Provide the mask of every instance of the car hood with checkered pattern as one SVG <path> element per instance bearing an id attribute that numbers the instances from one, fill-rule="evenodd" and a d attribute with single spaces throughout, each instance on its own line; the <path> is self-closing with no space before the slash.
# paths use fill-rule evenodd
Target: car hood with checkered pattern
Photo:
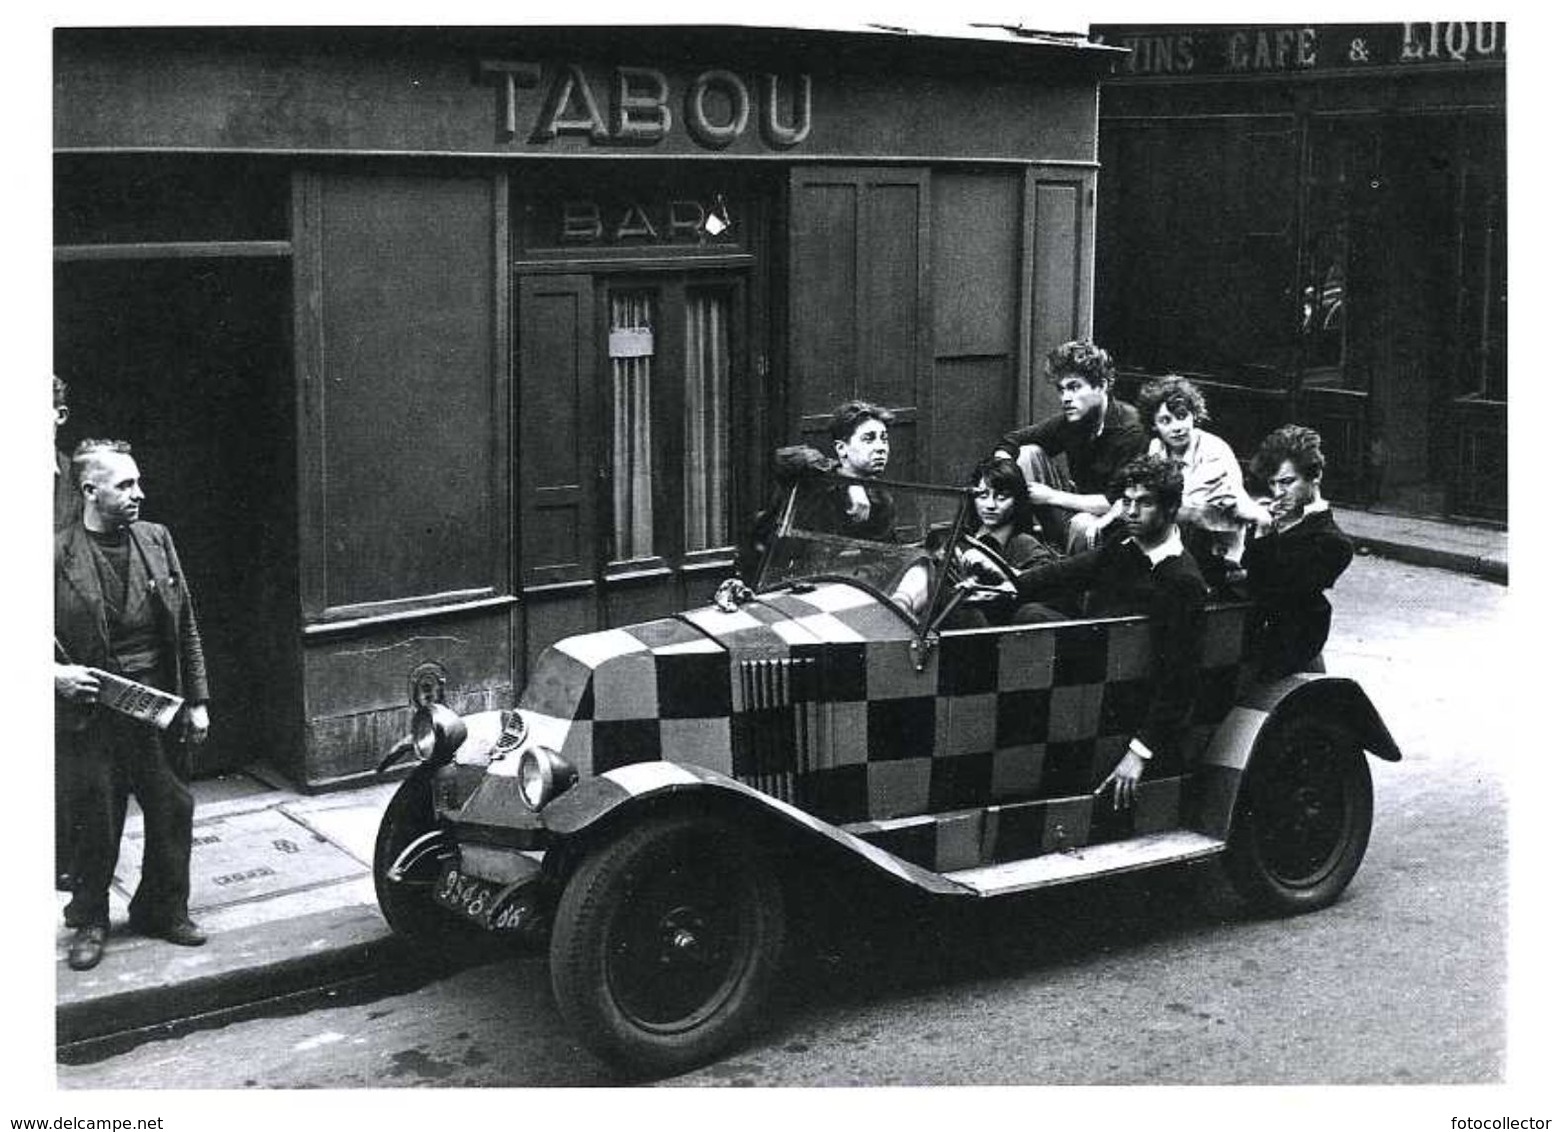
<path id="1" fill-rule="evenodd" d="M 888 649 L 905 666 L 914 629 L 900 613 L 871 592 L 846 582 L 829 582 L 769 592 L 731 611 L 709 605 L 674 617 L 567 638 L 545 650 L 534 665 L 519 704 L 527 724 L 527 741 L 554 749 L 585 777 L 631 763 L 666 758 L 753 780 L 744 752 L 734 758 L 735 740 L 750 755 L 775 717 L 806 697 L 805 684 L 817 683 L 827 672 L 853 669 L 860 674 L 870 650 Z M 483 736 L 496 729 L 476 726 L 461 753 L 461 762 L 487 760 Z M 518 760 L 494 760 L 488 767 L 489 775 L 514 776 Z"/>

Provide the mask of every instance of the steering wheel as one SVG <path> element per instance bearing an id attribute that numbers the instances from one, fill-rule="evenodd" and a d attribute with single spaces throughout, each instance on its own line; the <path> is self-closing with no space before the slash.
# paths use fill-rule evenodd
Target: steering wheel
<path id="1" fill-rule="evenodd" d="M 967 533 L 960 536 L 956 542 L 954 569 L 956 580 L 970 580 L 978 586 L 991 587 L 995 576 L 1010 583 L 1017 582 L 1018 573 L 1004 558 L 1000 550 Z M 975 559 L 982 565 L 973 568 L 971 558 Z"/>

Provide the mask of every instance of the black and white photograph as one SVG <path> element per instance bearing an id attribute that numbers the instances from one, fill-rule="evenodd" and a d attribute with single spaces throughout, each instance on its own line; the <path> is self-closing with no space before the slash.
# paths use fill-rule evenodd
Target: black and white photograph
<path id="1" fill-rule="evenodd" d="M 1360 21 L 1377 12 L 1067 6 L 584 5 L 575 8 L 54 10 L 25 20 L 24 178 L 18 396 L 53 396 L 53 614 L 31 549 L 25 638 L 52 622 L 55 690 L 48 717 L 21 698 L 23 846 L 53 841 L 52 887 L 31 853 L 18 854 L 12 967 L 24 987 L 13 1128 L 179 1129 L 474 1119 L 937 1123 L 980 1117 L 1110 1128 L 1259 1119 L 1282 1127 L 1544 1129 L 1562 1118 L 1547 1066 L 1552 1020 L 1550 618 L 1535 572 L 1510 587 L 1510 515 L 1532 572 L 1548 559 L 1545 453 L 1552 407 L 1526 385 L 1510 415 L 1509 169 L 1526 136 L 1509 125 L 1510 39 L 1518 120 L 1539 120 L 1548 27 L 1525 19 Z M 1519 258 L 1551 235 L 1543 169 L 1520 165 Z M 1533 269 L 1515 285 L 1532 343 L 1546 322 Z M 42 471 L 41 443 L 29 431 L 17 465 Z"/>

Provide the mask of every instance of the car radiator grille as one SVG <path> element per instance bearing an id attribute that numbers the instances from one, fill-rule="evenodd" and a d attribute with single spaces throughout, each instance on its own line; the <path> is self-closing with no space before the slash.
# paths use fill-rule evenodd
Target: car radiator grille
<path id="1" fill-rule="evenodd" d="M 797 777 L 808 770 L 817 753 L 818 668 L 814 657 L 747 660 L 739 664 L 739 692 L 734 755 L 735 778 L 787 802 L 796 802 Z"/>

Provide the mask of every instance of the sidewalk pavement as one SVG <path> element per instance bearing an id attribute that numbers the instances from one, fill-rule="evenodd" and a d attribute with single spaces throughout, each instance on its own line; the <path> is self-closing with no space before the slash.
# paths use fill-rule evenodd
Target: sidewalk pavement
<path id="1" fill-rule="evenodd" d="M 64 960 L 71 933 L 61 921 L 57 938 L 57 1044 L 65 1045 L 275 998 L 365 973 L 400 950 L 377 908 L 371 874 L 373 846 L 381 814 L 398 783 L 394 781 L 312 796 L 274 787 L 254 775 L 239 773 L 192 783 L 196 801 L 191 868 L 191 916 L 211 937 L 204 947 L 186 948 L 128 933 L 128 898 L 139 878 L 142 825 L 139 811 L 132 806 L 110 899 L 111 929 L 102 963 L 88 972 L 71 971 Z"/>
<path id="2" fill-rule="evenodd" d="M 182 948 L 127 933 L 127 900 L 139 874 L 140 814 L 132 808 L 111 901 L 112 928 L 103 962 L 90 972 L 73 972 L 64 963 L 70 931 L 60 924 L 57 951 L 57 1043 L 66 1045 L 273 999 L 365 973 L 404 954 L 377 910 L 371 874 L 373 846 L 380 816 L 398 782 L 393 781 L 307 796 L 243 773 L 193 783 L 196 805 L 192 859 L 191 915 L 211 936 L 203 948 Z M 1336 521 L 1363 551 L 1507 583 L 1507 531 L 1341 508 Z"/>
<path id="3" fill-rule="evenodd" d="M 1359 550 L 1419 565 L 1431 566 L 1468 574 L 1504 584 L 1508 582 L 1508 531 L 1504 529 L 1335 507 L 1336 520 L 1342 531 L 1353 539 Z"/>

